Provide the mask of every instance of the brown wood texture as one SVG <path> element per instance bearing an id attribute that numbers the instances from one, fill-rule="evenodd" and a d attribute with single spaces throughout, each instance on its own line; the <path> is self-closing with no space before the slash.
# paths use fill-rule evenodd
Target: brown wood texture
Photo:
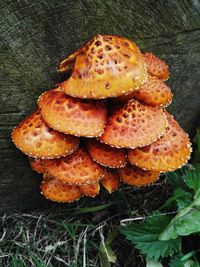
<path id="1" fill-rule="evenodd" d="M 0 79 L 1 83 L 0 96 L 0 209 L 6 210 L 13 209 L 33 209 L 44 205 L 48 203 L 41 198 L 38 186 L 41 179 L 38 175 L 30 170 L 27 159 L 12 143 L 10 136 L 13 127 L 27 115 L 34 110 L 38 96 L 44 91 L 51 88 L 62 79 L 55 71 L 58 62 L 96 34 L 118 34 L 133 39 L 143 51 L 152 51 L 169 63 L 172 75 L 168 82 L 174 94 L 174 99 L 170 109 L 184 128 L 191 132 L 199 119 L 200 104 L 200 2 L 196 0 L 191 1 L 181 0 L 152 1 L 122 0 L 62 0 L 58 1 L 52 0 L 41 1 L 37 0 L 23 0 L 17 1 L 5 0 L 0 2 L 0 9 L 1 19 L 0 23 L 1 43 L 1 50 L 0 54 L 1 64 Z"/>

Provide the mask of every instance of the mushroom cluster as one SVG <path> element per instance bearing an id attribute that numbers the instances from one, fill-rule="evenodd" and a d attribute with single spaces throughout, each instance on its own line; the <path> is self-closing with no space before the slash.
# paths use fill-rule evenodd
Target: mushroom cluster
<path id="1" fill-rule="evenodd" d="M 48 199 L 59 202 L 73 202 L 83 196 L 95 197 L 100 192 L 100 185 L 111 193 L 119 187 L 121 181 L 132 186 L 146 186 L 156 181 L 161 173 L 173 171 L 187 163 L 191 153 L 191 144 L 188 136 L 173 117 L 164 109 L 172 102 L 172 93 L 169 87 L 163 82 L 169 78 L 169 69 L 166 63 L 152 53 L 142 53 L 135 43 L 123 37 L 111 35 L 97 35 L 84 45 L 61 62 L 58 68 L 59 72 L 71 71 L 70 77 L 55 88 L 45 92 L 39 97 L 37 108 L 31 115 L 24 120 L 13 130 L 12 139 L 17 148 L 29 156 L 31 169 L 43 174 L 43 180 L 41 184 L 41 192 Z"/>

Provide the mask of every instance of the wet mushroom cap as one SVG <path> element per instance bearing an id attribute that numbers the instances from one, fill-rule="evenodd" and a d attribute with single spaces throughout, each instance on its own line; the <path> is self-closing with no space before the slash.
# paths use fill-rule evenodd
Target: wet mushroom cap
<path id="1" fill-rule="evenodd" d="M 133 97 L 142 102 L 148 105 L 153 106 L 162 107 L 166 107 L 171 103 L 172 99 L 172 93 L 169 87 L 161 80 L 154 76 L 148 75 L 148 81 L 141 85 L 138 91 L 137 91 L 133 93 Z"/>
<path id="2" fill-rule="evenodd" d="M 172 115 L 165 111 L 166 116 L 168 121 L 168 125 L 164 134 L 164 135 L 155 142 L 145 147 L 131 150 L 128 151 L 128 157 L 130 162 L 134 165 L 136 165 L 143 169 L 164 172 L 173 171 L 181 167 L 186 164 L 190 157 L 191 151 L 191 144 L 189 140 L 188 136 L 173 117 Z"/>
<path id="3" fill-rule="evenodd" d="M 133 166 L 128 165 L 123 168 L 118 169 L 117 171 L 122 181 L 127 184 L 138 187 L 148 185 L 156 181 L 159 177 L 160 173 L 158 172 L 150 171 L 146 171 L 134 166 Z"/>
<path id="4" fill-rule="evenodd" d="M 162 60 L 158 57 L 154 55 L 154 54 L 150 52 L 146 52 L 145 54 L 144 52 L 144 57 L 147 64 L 148 73 L 161 79 L 162 80 L 166 80 L 168 79 L 170 74 L 168 65 Z"/>
<path id="5" fill-rule="evenodd" d="M 73 135 L 77 136 L 92 137 L 97 137 L 102 134 L 105 126 L 106 120 L 106 108 L 105 104 L 101 101 L 97 100 L 87 100 L 75 98 L 67 95 L 62 91 L 55 89 L 46 92 L 41 95 L 38 101 L 38 105 L 42 116 L 45 121 L 54 129 L 64 133 Z"/>
<path id="6" fill-rule="evenodd" d="M 114 148 L 108 145 L 102 143 L 94 139 L 90 140 L 88 140 L 86 144 L 87 144 L 88 153 L 89 153 L 92 159 L 101 165 L 111 168 L 119 168 L 125 166 L 127 162 L 126 155 L 126 151 L 127 150 L 123 149 Z"/>
<path id="7" fill-rule="evenodd" d="M 38 109 L 36 111 L 29 116 L 18 125 L 18 126 L 14 128 L 12 135 L 12 139 L 15 145 L 24 153 L 32 157 L 41 158 L 56 158 L 70 154 L 74 152 L 78 147 L 79 142 L 78 138 L 70 135 L 66 135 L 50 128 L 43 119 Z"/>
<path id="8" fill-rule="evenodd" d="M 73 202 L 77 200 L 81 197 L 82 194 L 78 186 L 74 185 L 69 185 L 65 183 L 64 183 L 60 180 L 55 178 L 48 174 L 44 174 L 44 178 L 42 183 L 41 186 L 41 193 L 48 199 L 57 202 L 69 202 L 69 203 Z"/>
<path id="9" fill-rule="evenodd" d="M 141 104 L 139 101 L 132 99 L 125 105 L 110 117 L 109 116 L 108 122 L 103 135 L 99 137 L 100 141 L 111 146 L 121 148 L 119 147 L 132 148 L 141 147 L 151 143 L 157 140 L 164 132 L 167 125 L 166 117 L 161 109 L 156 108 Z"/>
<path id="10" fill-rule="evenodd" d="M 107 168 L 105 171 L 104 176 L 101 182 L 103 187 L 107 190 L 110 194 L 117 190 L 120 184 L 120 180 L 118 174 L 113 170 Z"/>
<path id="11" fill-rule="evenodd" d="M 37 172 L 42 174 L 45 173 L 45 169 L 44 167 L 43 160 L 40 158 L 36 158 L 28 157 L 29 159 L 30 165 L 32 169 L 33 170 Z"/>
<path id="12" fill-rule="evenodd" d="M 90 197 L 94 197 L 98 195 L 100 191 L 100 185 L 97 181 L 97 183 L 95 183 L 87 185 L 83 185 L 79 186 L 79 188 L 83 195 Z"/>
<path id="13" fill-rule="evenodd" d="M 111 35 L 97 35 L 80 50 L 76 56 L 74 67 L 70 78 L 62 83 L 61 86 L 66 93 L 74 97 L 83 98 L 89 98 L 100 99 L 122 95 L 130 93 L 137 89 L 140 85 L 146 81 L 147 77 L 147 73 L 146 64 L 143 56 L 138 47 L 131 41 L 123 37 Z"/>
<path id="14" fill-rule="evenodd" d="M 44 166 L 48 173 L 60 180 L 69 184 L 73 184 L 82 185 L 94 183 L 99 181 L 102 177 L 104 173 L 104 171 L 102 167 L 95 162 L 93 162 L 89 155 L 86 151 L 81 148 L 80 148 L 71 155 L 61 158 L 53 160 L 44 160 Z"/>

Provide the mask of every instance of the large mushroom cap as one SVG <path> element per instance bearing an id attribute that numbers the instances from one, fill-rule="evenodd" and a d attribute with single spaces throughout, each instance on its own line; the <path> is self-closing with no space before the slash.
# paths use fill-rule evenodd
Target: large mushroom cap
<path id="1" fill-rule="evenodd" d="M 147 75 L 146 63 L 139 49 L 134 43 L 127 39 L 119 36 L 105 35 L 97 35 L 75 54 L 75 62 L 71 77 L 60 85 L 68 95 L 81 98 L 95 98 L 100 99 L 110 97 L 114 97 L 130 93 L 138 88 L 142 83 L 146 81 Z M 63 61 L 58 69 L 62 69 Z"/>
<path id="2" fill-rule="evenodd" d="M 56 131 L 50 128 L 45 122 L 40 114 L 39 110 L 37 110 L 20 123 L 13 131 L 12 135 L 12 139 L 15 145 L 24 153 L 32 157 L 45 158 L 56 158 L 67 155 L 73 153 L 77 149 L 78 145 L 78 138 L 73 136 L 63 134 Z"/>
<path id="3" fill-rule="evenodd" d="M 101 182 L 102 182 L 102 185 L 110 194 L 117 190 L 120 184 L 120 180 L 118 175 L 115 171 L 110 169 L 106 169 L 104 175 L 104 176 Z"/>
<path id="4" fill-rule="evenodd" d="M 148 81 L 141 85 L 139 89 L 135 92 L 133 94 L 134 97 L 140 101 L 148 105 L 152 106 L 165 107 L 169 105 L 171 103 L 172 99 L 172 93 L 169 87 L 161 80 L 154 76 L 148 75 Z"/>
<path id="5" fill-rule="evenodd" d="M 123 147 L 130 148 L 141 147 L 151 143 L 158 139 L 164 132 L 166 127 L 166 118 L 162 110 L 155 107 L 152 107 L 142 104 L 136 100 L 133 99 L 115 113 L 108 119 L 108 123 L 102 136 L 98 138 L 102 142 L 115 147 Z"/>
<path id="6" fill-rule="evenodd" d="M 173 171 L 183 166 L 187 162 L 190 157 L 191 151 L 191 145 L 187 134 L 183 130 L 173 117 L 173 116 L 166 112 L 165 112 L 168 121 L 168 125 L 166 131 L 162 137 L 155 142 L 148 146 L 128 151 L 128 157 L 130 162 L 134 165 L 136 165 L 143 169 L 164 172 Z"/>
<path id="7" fill-rule="evenodd" d="M 37 172 L 42 174 L 45 173 L 45 169 L 44 167 L 43 160 L 40 158 L 36 158 L 28 157 L 29 159 L 30 165 L 32 169 L 33 170 Z"/>
<path id="8" fill-rule="evenodd" d="M 41 193 L 48 199 L 57 202 L 73 202 L 81 197 L 82 194 L 78 186 L 74 185 L 69 185 L 65 183 L 64 184 L 61 180 L 57 179 L 46 173 L 43 177 L 43 181 L 41 185 Z"/>
<path id="9" fill-rule="evenodd" d="M 79 184 L 77 185 L 90 184 L 99 181 L 102 177 L 104 173 L 104 171 L 102 167 L 96 163 L 92 161 L 90 157 L 87 152 L 82 149 L 78 149 L 78 150 L 73 153 L 73 154 L 66 157 L 61 158 L 53 160 L 44 160 L 44 164 L 45 168 L 47 171 L 49 173 L 53 176 L 69 184 Z"/>
<path id="10" fill-rule="evenodd" d="M 149 74 L 150 74 L 159 78 L 163 80 L 167 80 L 168 79 L 170 74 L 168 65 L 167 65 L 165 61 L 162 60 L 156 56 L 152 53 L 150 52 L 146 52 L 145 54 L 144 52 L 145 61 L 146 61 Z"/>
<path id="11" fill-rule="evenodd" d="M 146 171 L 139 168 L 135 166 L 126 166 L 123 168 L 118 169 L 118 173 L 122 181 L 127 184 L 138 187 L 148 185 L 156 181 L 159 177 L 160 173 L 158 172 L 150 171 Z"/>
<path id="12" fill-rule="evenodd" d="M 106 106 L 102 101 L 98 100 L 87 100 L 79 99 L 68 96 L 62 91 L 55 89 L 46 92 L 39 97 L 38 104 L 41 114 L 44 119 L 52 128 L 62 132 L 67 133 L 72 135 L 90 137 L 96 137 L 102 134 L 103 132 L 106 120 Z"/>
<path id="13" fill-rule="evenodd" d="M 83 185 L 79 186 L 80 191 L 86 196 L 90 197 L 94 197 L 98 195 L 100 191 L 100 185 L 97 181 L 97 183 L 95 183 L 87 185 Z"/>
<path id="14" fill-rule="evenodd" d="M 115 168 L 119 168 L 125 166 L 127 162 L 126 157 L 126 153 L 125 149 L 120 149 L 111 147 L 108 145 L 101 143 L 96 140 L 92 139 L 94 140 L 88 140 L 87 144 L 88 152 L 93 160 L 102 165 L 106 167 Z"/>

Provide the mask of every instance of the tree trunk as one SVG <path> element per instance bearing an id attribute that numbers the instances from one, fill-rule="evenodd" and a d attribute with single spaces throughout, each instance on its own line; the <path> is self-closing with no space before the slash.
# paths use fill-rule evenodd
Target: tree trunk
<path id="1" fill-rule="evenodd" d="M 58 1 L 54 0 L 23 0 L 17 1 L 5 0 L 0 3 L 1 20 L 0 24 L 1 40 L 1 68 L 0 77 L 2 85 L 0 91 L 0 173 L 1 177 L 0 190 L 0 209 L 32 209 L 48 203 L 40 197 L 38 186 L 41 179 L 38 175 L 30 170 L 26 157 L 14 147 L 10 138 L 12 129 L 20 121 L 35 109 L 38 96 L 44 91 L 52 88 L 61 78 L 55 71 L 58 62 L 96 34 L 118 34 L 133 39 L 143 51 L 151 51 L 167 61 L 170 66 L 171 77 L 168 83 L 174 94 L 174 100 L 169 109 L 185 129 L 191 133 L 195 126 L 200 110 L 200 18 L 200 3 L 196 0 L 169 0 L 161 1 L 145 0 L 141 1 L 133 0 L 62 0 Z"/>

